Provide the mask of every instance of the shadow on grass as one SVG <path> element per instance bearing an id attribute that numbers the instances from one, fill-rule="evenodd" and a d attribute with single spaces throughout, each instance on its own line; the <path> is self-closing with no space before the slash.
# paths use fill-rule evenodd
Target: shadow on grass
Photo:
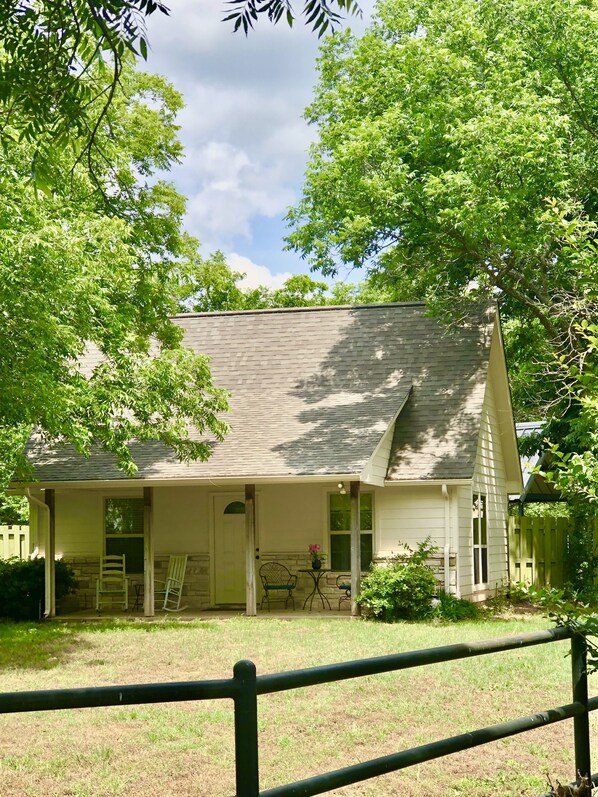
<path id="1" fill-rule="evenodd" d="M 40 623 L 0 621 L 0 671 L 10 669 L 47 670 L 57 667 L 66 660 L 75 647 L 79 649 L 92 647 L 91 643 L 84 637 L 90 634 L 99 634 L 109 632 L 137 632 L 158 633 L 182 628 L 178 621 L 168 621 L 160 623 L 149 623 L 137 622 L 133 624 L 118 620 L 107 620 L 83 626 L 79 623 Z M 203 622 L 197 626 L 206 631 L 214 629 L 217 624 Z"/>

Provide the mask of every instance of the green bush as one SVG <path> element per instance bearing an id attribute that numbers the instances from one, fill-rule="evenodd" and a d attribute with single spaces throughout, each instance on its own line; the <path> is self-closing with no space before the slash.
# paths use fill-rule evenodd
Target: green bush
<path id="1" fill-rule="evenodd" d="M 424 619 L 433 615 L 432 599 L 436 594 L 438 586 L 433 570 L 426 564 L 426 560 L 437 551 L 437 547 L 431 546 L 429 536 L 414 550 L 405 545 L 406 553 L 395 556 L 384 566 L 376 565 L 362 580 L 360 594 L 356 601 L 365 608 L 368 615 L 375 619 L 387 622 L 404 619 L 409 620 Z"/>
<path id="2" fill-rule="evenodd" d="M 45 608 L 45 560 L 41 558 L 26 560 L 13 558 L 6 560 L 0 560 L 0 618 L 15 620 L 37 620 L 42 618 Z M 72 568 L 66 563 L 58 559 L 55 563 L 55 587 L 57 600 L 75 591 L 77 585 Z"/>
<path id="3" fill-rule="evenodd" d="M 478 605 L 468 600 L 458 598 L 453 595 L 442 592 L 438 595 L 437 603 L 434 608 L 434 616 L 442 620 L 453 622 L 478 619 L 481 613 Z"/>

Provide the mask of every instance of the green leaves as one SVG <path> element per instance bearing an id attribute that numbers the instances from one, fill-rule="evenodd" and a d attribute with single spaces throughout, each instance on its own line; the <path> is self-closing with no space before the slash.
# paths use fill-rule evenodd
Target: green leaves
<path id="1" fill-rule="evenodd" d="M 584 326 L 598 319 L 598 158 L 598 10 L 595 3 L 559 0 L 547 5 L 539 0 L 508 0 L 498 5 L 490 0 L 382 0 L 369 30 L 360 40 L 345 34 L 324 43 L 319 61 L 320 79 L 306 117 L 318 127 L 300 204 L 289 212 L 289 245 L 325 274 L 335 275 L 340 264 L 367 268 L 376 284 L 398 300 L 426 300 L 431 309 L 448 321 L 460 320 L 472 302 L 497 301 L 501 303 L 516 410 L 520 420 L 555 416 L 560 449 L 580 456 L 560 463 L 570 476 L 560 485 L 568 494 L 595 495 L 590 486 L 598 459 L 596 337 L 589 339 Z"/>
<path id="2" fill-rule="evenodd" d="M 179 295 L 182 310 L 191 309 L 197 312 L 261 309 L 279 307 L 302 307 L 359 303 L 364 304 L 388 301 L 388 294 L 369 283 L 353 284 L 338 282 L 331 287 L 325 282 L 317 281 L 305 274 L 291 276 L 279 289 L 271 289 L 265 286 L 244 289 L 239 285 L 245 275 L 240 272 L 234 272 L 227 263 L 223 253 L 217 252 L 208 258 L 191 260 L 185 269 L 181 269 Z"/>
<path id="3" fill-rule="evenodd" d="M 428 618 L 433 613 L 432 599 L 437 589 L 437 582 L 433 571 L 427 562 L 438 550 L 431 545 L 429 536 L 414 551 L 404 545 L 405 553 L 394 556 L 389 562 L 383 565 L 374 565 L 372 570 L 362 580 L 361 591 L 356 601 L 375 619 L 390 622 L 402 619 L 412 620 Z"/>
<path id="4" fill-rule="evenodd" d="M 260 15 L 264 15 L 270 23 L 277 24 L 283 16 L 290 28 L 293 24 L 295 19 L 295 12 L 290 0 L 226 0 L 227 4 L 232 7 L 231 11 L 222 21 L 233 21 L 233 28 L 235 32 L 242 29 L 246 36 L 258 20 Z M 327 30 L 331 30 L 343 20 L 340 11 L 360 16 L 362 15 L 356 0 L 305 0 L 301 13 L 305 18 L 305 23 L 312 27 L 312 31 L 317 32 L 320 38 Z M 333 6 L 337 7 L 339 11 L 335 10 Z"/>
<path id="5" fill-rule="evenodd" d="M 45 441 L 70 443 L 80 452 L 89 453 L 94 442 L 115 455 L 120 467 L 131 476 L 137 471 L 129 449 L 132 440 L 160 440 L 182 459 L 206 457 L 211 441 L 221 439 L 227 428 L 222 418 L 227 408 L 227 395 L 213 384 L 207 361 L 181 347 L 181 331 L 169 318 L 177 312 L 180 275 L 190 260 L 197 260 L 197 243 L 181 232 L 185 201 L 167 182 L 144 182 L 179 156 L 175 117 L 181 98 L 162 80 L 125 71 L 122 86 L 103 124 L 98 127 L 99 144 L 110 159 L 96 162 L 96 173 L 112 187 L 108 197 L 98 193 L 88 173 L 67 150 L 55 162 L 53 190 L 43 194 L 28 180 L 27 169 L 34 147 L 24 142 L 7 144 L 0 152 L 0 330 L 0 484 L 6 484 L 12 476 L 31 477 L 23 451 L 32 429 Z M 79 365 L 84 352 L 93 356 L 85 373 Z"/>
<path id="6" fill-rule="evenodd" d="M 550 304 L 552 282 L 571 287 L 571 279 L 555 257 L 561 247 L 545 217 L 548 196 L 572 211 L 574 203 L 585 204 L 596 182 L 596 160 L 578 110 L 571 104 L 570 80 L 598 83 L 594 11 L 568 0 L 548 9 L 534 0 L 511 0 L 497 9 L 495 3 L 466 0 L 434 0 L 430 3 L 393 0 L 380 4 L 372 29 L 360 40 L 345 36 L 324 46 L 320 60 L 321 79 L 307 118 L 319 126 L 319 139 L 313 150 L 301 203 L 290 215 L 290 244 L 324 272 L 333 274 L 340 262 L 379 269 L 394 286 L 398 298 L 429 293 L 436 302 L 449 306 L 454 300 L 501 294 L 525 304 L 532 315 Z M 584 69 L 572 70 L 571 55 L 561 47 L 557 64 L 548 44 L 558 35 L 575 36 L 574 51 L 584 50 Z M 594 118 L 591 104 L 583 117 Z M 583 88 L 583 96 L 596 103 Z"/>
<path id="7" fill-rule="evenodd" d="M 152 0 L 106 0 L 90 3 L 85 0 L 38 0 L 34 3 L 26 3 L 21 0 L 0 0 L 0 138 L 7 136 L 9 125 L 21 140 L 35 144 L 36 168 L 32 172 L 37 185 L 45 191 L 50 182 L 47 175 L 54 177 L 52 168 L 54 157 L 66 146 L 90 152 L 97 146 L 95 118 L 105 115 L 114 95 L 128 53 L 147 55 L 145 17 L 159 11 L 167 15 L 168 9 L 163 3 Z M 94 80 L 86 79 L 91 72 Z"/>

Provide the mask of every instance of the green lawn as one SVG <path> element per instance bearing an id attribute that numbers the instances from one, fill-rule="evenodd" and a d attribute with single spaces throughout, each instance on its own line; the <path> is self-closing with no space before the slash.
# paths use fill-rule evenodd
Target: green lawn
<path id="1" fill-rule="evenodd" d="M 565 656 L 567 642 L 294 691 L 259 698 L 261 788 L 266 788 L 570 701 L 570 661 Z M 338 619 L 303 619 L 289 620 L 236 618 L 185 623 L 62 625 L 0 625 L 0 665 L 4 691 L 230 677 L 235 660 L 251 658 L 263 673 L 515 633 L 547 627 L 545 619 L 498 620 L 454 625 L 400 624 L 388 626 Z M 175 797 L 218 797 L 234 794 L 233 715 L 228 700 L 0 716 L 0 780 L 2 797 Z M 566 722 L 334 792 L 355 797 L 420 797 L 424 794 L 477 797 L 538 796 L 546 791 L 546 773 L 564 782 L 573 776 L 571 722 Z"/>

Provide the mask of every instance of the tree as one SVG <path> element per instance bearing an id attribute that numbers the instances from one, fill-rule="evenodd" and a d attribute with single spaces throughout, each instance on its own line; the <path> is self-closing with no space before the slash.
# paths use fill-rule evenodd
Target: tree
<path id="1" fill-rule="evenodd" d="M 581 376 L 590 348 L 582 324 L 598 317 L 596 295 L 587 289 L 598 278 L 598 257 L 579 242 L 593 242 L 598 214 L 598 47 L 596 3 L 560 0 L 548 5 L 537 0 L 508 0 L 498 5 L 488 0 L 389 0 L 380 4 L 372 27 L 360 40 L 344 34 L 324 43 L 320 60 L 320 81 L 306 118 L 319 127 L 319 139 L 312 151 L 302 201 L 290 214 L 290 244 L 326 274 L 334 274 L 341 263 L 367 267 L 376 282 L 389 288 L 397 299 L 426 299 L 444 318 L 458 319 L 463 306 L 473 301 L 499 299 L 509 335 L 511 355 L 521 372 L 515 382 L 520 410 L 532 416 L 548 414 L 561 425 L 558 440 L 566 440 L 565 451 L 584 455 L 595 443 L 588 431 L 588 400 L 580 401 Z"/>
<path id="2" fill-rule="evenodd" d="M 254 26 L 260 15 L 265 15 L 269 22 L 276 24 L 284 17 L 291 28 L 296 17 L 293 5 L 289 0 L 226 0 L 233 10 L 223 21 L 232 20 L 236 31 L 242 28 L 246 35 Z M 354 0 L 304 0 L 301 15 L 305 17 L 306 24 L 311 25 L 313 31 L 322 36 L 328 29 L 332 30 L 342 19 L 341 12 L 362 15 L 359 7 Z M 339 12 L 333 9 L 333 5 L 337 5 Z"/>
<path id="3" fill-rule="evenodd" d="M 598 503 L 598 322 L 598 248 L 596 240 L 597 223 L 568 223 L 563 236 L 565 249 L 569 252 L 576 267 L 578 286 L 577 295 L 561 298 L 567 305 L 573 304 L 577 315 L 569 334 L 579 342 L 571 351 L 561 355 L 558 359 L 555 381 L 560 388 L 560 399 L 555 402 L 555 411 L 551 427 L 562 432 L 551 447 L 554 466 L 548 475 L 563 494 L 574 496 L 586 505 Z M 594 556 L 593 535 L 589 535 L 588 554 Z"/>
<path id="4" fill-rule="evenodd" d="M 166 181 L 151 181 L 154 171 L 165 168 L 181 154 L 173 118 L 182 100 L 165 80 L 125 69 L 121 86 L 98 130 L 105 159 L 94 155 L 93 168 L 109 191 L 98 193 L 88 171 L 66 150 L 56 164 L 55 191 L 40 195 L 26 176 L 33 146 L 25 141 L 9 143 L 0 153 L 0 306 L 4 318 L 0 328 L 0 443 L 2 450 L 0 484 L 27 468 L 22 447 L 34 427 L 44 439 L 70 442 L 86 454 L 94 441 L 116 455 L 120 466 L 131 475 L 136 471 L 127 444 L 133 439 L 158 439 L 171 447 L 179 458 L 205 458 L 210 454 L 207 439 L 221 439 L 227 428 L 220 415 L 227 409 L 226 393 L 213 385 L 206 358 L 195 355 L 181 346 L 181 332 L 168 317 L 177 311 L 177 291 L 184 274 L 197 260 L 197 243 L 180 231 L 186 202 Z M 85 352 L 95 354 L 92 367 L 84 373 L 79 364 Z M 189 436 L 189 424 L 197 429 L 203 440 Z"/>
<path id="5" fill-rule="evenodd" d="M 29 507 L 27 499 L 22 496 L 0 494 L 0 525 L 27 525 L 29 521 Z"/>
<path id="6" fill-rule="evenodd" d="M 147 56 L 148 43 L 145 20 L 157 11 L 168 15 L 168 7 L 160 0 L 32 0 L 0 0 L 0 142 L 16 138 L 34 143 L 31 166 L 33 176 L 38 185 L 45 187 L 53 184 L 55 154 L 67 147 L 72 148 L 76 158 L 89 163 L 93 152 L 99 145 L 99 128 L 116 94 L 128 54 Z M 289 0 L 229 0 L 231 12 L 225 19 L 233 20 L 234 30 L 241 28 L 247 33 L 261 15 L 276 24 L 283 15 L 291 26 L 296 15 Z M 305 0 L 300 12 L 320 35 L 341 19 L 337 10 L 355 13 L 359 11 L 354 0 Z"/>
<path id="7" fill-rule="evenodd" d="M 246 275 L 232 270 L 222 252 L 217 252 L 206 259 L 200 258 L 187 270 L 180 287 L 179 297 L 181 311 L 190 310 L 203 312 L 334 305 L 378 303 L 388 301 L 388 294 L 366 282 L 353 284 L 338 281 L 330 287 L 325 281 L 316 281 L 306 274 L 293 275 L 286 280 L 280 289 L 271 289 L 263 285 L 256 288 L 242 288 L 240 284 Z"/>
<path id="8" fill-rule="evenodd" d="M 181 286 L 180 295 L 180 307 L 182 311 L 189 310 L 196 312 L 207 312 L 246 309 L 246 295 L 238 285 L 244 275 L 240 272 L 233 271 L 226 261 L 225 255 L 220 250 L 208 258 L 197 262 L 193 272 L 187 274 L 187 278 Z"/>

